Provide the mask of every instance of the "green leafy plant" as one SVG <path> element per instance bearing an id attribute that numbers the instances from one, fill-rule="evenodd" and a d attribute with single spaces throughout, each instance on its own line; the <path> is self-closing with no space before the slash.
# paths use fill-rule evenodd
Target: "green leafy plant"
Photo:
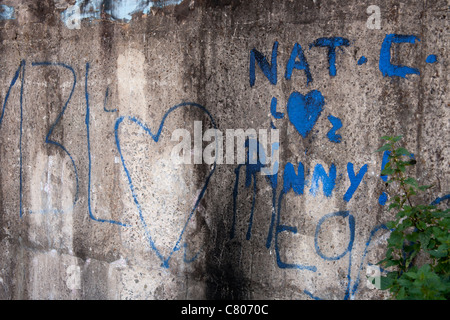
<path id="1" fill-rule="evenodd" d="M 389 290 L 393 299 L 437 300 L 448 299 L 450 295 L 450 260 L 449 256 L 450 242 L 449 228 L 450 224 L 450 209 L 441 209 L 436 205 L 424 204 L 420 194 L 432 187 L 430 186 L 420 185 L 416 179 L 406 175 L 407 168 L 416 164 L 416 162 L 409 151 L 403 147 L 397 147 L 398 142 L 402 139 L 402 136 L 385 136 L 381 138 L 387 142 L 376 152 L 389 152 L 389 160 L 380 174 L 390 177 L 385 186 L 389 191 L 389 209 L 396 212 L 395 219 L 386 223 L 386 227 L 391 230 L 387 243 L 387 249 L 384 259 L 377 263 L 387 270 L 387 274 L 370 280 L 382 290 Z"/>

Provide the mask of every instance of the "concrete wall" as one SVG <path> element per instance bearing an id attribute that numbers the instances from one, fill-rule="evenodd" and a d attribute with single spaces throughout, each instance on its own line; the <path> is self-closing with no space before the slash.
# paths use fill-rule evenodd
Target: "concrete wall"
<path id="1" fill-rule="evenodd" d="M 2 104 L 0 123 L 0 299 L 382 299 L 386 296 L 366 283 L 366 276 L 382 255 L 388 233 L 382 226 L 392 216 L 383 205 L 384 180 L 380 176 L 383 155 L 374 152 L 381 144 L 380 135 L 401 135 L 418 162 L 412 173 L 424 183 L 437 185 L 427 199 L 444 198 L 449 192 L 448 1 L 425 1 L 234 0 L 136 1 L 11 0 L 1 2 L 0 93 Z M 279 129 L 279 170 L 265 175 L 260 164 L 212 163 L 173 164 L 171 152 L 178 142 L 171 139 L 174 129 L 186 129 L 193 136 L 199 133 L 194 121 L 201 121 L 201 134 L 212 128 L 225 135 L 227 129 Z"/>

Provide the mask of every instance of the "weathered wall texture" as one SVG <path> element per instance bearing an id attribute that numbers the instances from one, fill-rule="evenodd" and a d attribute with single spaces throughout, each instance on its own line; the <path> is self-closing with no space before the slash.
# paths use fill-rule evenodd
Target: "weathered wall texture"
<path id="1" fill-rule="evenodd" d="M 448 1 L 403 1 L 255 0 L 115 1 L 14 0 L 1 2 L 0 125 L 0 299 L 382 299 L 386 296 L 366 284 L 366 275 L 382 254 L 388 232 L 381 226 L 391 217 L 383 204 L 382 154 L 373 152 L 381 145 L 381 135 L 401 135 L 418 162 L 413 173 L 424 183 L 436 185 L 429 200 L 449 194 L 449 108 L 448 77 L 449 35 Z M 179 143 L 170 139 L 175 129 L 187 129 L 194 138 L 195 121 L 201 121 L 203 133 L 211 127 L 225 134 L 227 129 L 279 129 L 279 170 L 274 175 L 263 175 L 261 165 L 213 163 L 173 164 L 170 151 Z"/>

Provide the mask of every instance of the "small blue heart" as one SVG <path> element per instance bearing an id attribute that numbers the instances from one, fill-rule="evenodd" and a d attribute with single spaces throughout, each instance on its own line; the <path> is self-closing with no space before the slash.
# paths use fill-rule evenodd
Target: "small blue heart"
<path id="1" fill-rule="evenodd" d="M 305 95 L 299 93 L 295 91 L 291 94 L 288 100 L 287 107 L 287 113 L 290 121 L 303 138 L 306 138 L 314 126 L 318 119 L 323 109 L 325 102 L 321 92 L 316 90 L 313 90 Z"/>

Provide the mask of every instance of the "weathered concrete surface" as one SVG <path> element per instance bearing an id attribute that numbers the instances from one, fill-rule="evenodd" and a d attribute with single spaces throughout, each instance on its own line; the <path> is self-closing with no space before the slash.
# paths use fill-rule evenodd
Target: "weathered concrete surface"
<path id="1" fill-rule="evenodd" d="M 449 194 L 448 1 L 321 1 L 189 0 L 165 6 L 162 1 L 147 6 L 127 20 L 115 1 L 17 1 L 2 1 L 0 83 L 2 103 L 0 126 L 0 299 L 300 299 L 382 299 L 386 296 L 366 284 L 366 272 L 380 259 L 388 232 L 375 229 L 392 216 L 378 201 L 385 185 L 380 177 L 382 154 L 375 153 L 382 135 L 404 135 L 404 141 L 418 161 L 415 172 L 422 182 L 436 185 L 428 200 Z M 204 131 L 215 126 L 225 134 L 227 129 L 280 129 L 280 160 L 276 184 L 253 167 L 235 164 L 172 164 L 170 154 L 177 142 L 171 141 L 172 131 L 184 127 L 194 134 L 194 121 L 202 121 Z M 318 90 L 326 102 L 316 121 L 296 117 L 285 108 L 293 91 L 303 94 Z M 383 42 L 390 33 L 419 38 L 413 43 L 392 43 L 389 63 L 416 68 L 421 74 L 384 75 L 379 67 Z M 254 86 L 250 84 L 251 49 L 259 51 L 271 63 L 273 43 L 277 43 L 277 84 L 272 84 L 256 64 Z M 349 44 L 336 47 L 334 76 L 327 57 L 328 47 L 311 46 L 318 38 L 346 38 Z M 308 83 L 304 65 L 293 69 L 290 80 L 284 76 L 295 43 L 301 46 L 312 80 Z M 291 162 L 297 175 L 300 163 L 304 166 L 305 178 L 302 191 L 283 188 L 287 181 L 286 165 Z M 61 18 L 75 4 L 83 15 L 78 28 Z M 380 28 L 372 28 L 373 13 L 366 13 L 370 4 L 380 8 Z M 312 130 L 301 136 L 299 129 L 308 121 L 314 125 Z M 160 137 L 154 140 L 147 129 L 156 134 L 166 113 Z M 366 165 L 367 170 L 360 183 L 353 178 Z M 277 99 L 277 115 L 270 112 L 272 97 Z M 307 116 L 316 116 L 317 105 L 312 105 Z M 335 119 L 343 125 L 332 136 Z M 351 195 L 347 193 L 353 182 L 357 187 Z M 172 112 L 169 108 L 186 102 Z M 319 164 L 327 176 L 319 174 Z M 321 186 L 329 178 L 332 185 Z M 330 172 L 335 165 L 336 179 Z"/>

